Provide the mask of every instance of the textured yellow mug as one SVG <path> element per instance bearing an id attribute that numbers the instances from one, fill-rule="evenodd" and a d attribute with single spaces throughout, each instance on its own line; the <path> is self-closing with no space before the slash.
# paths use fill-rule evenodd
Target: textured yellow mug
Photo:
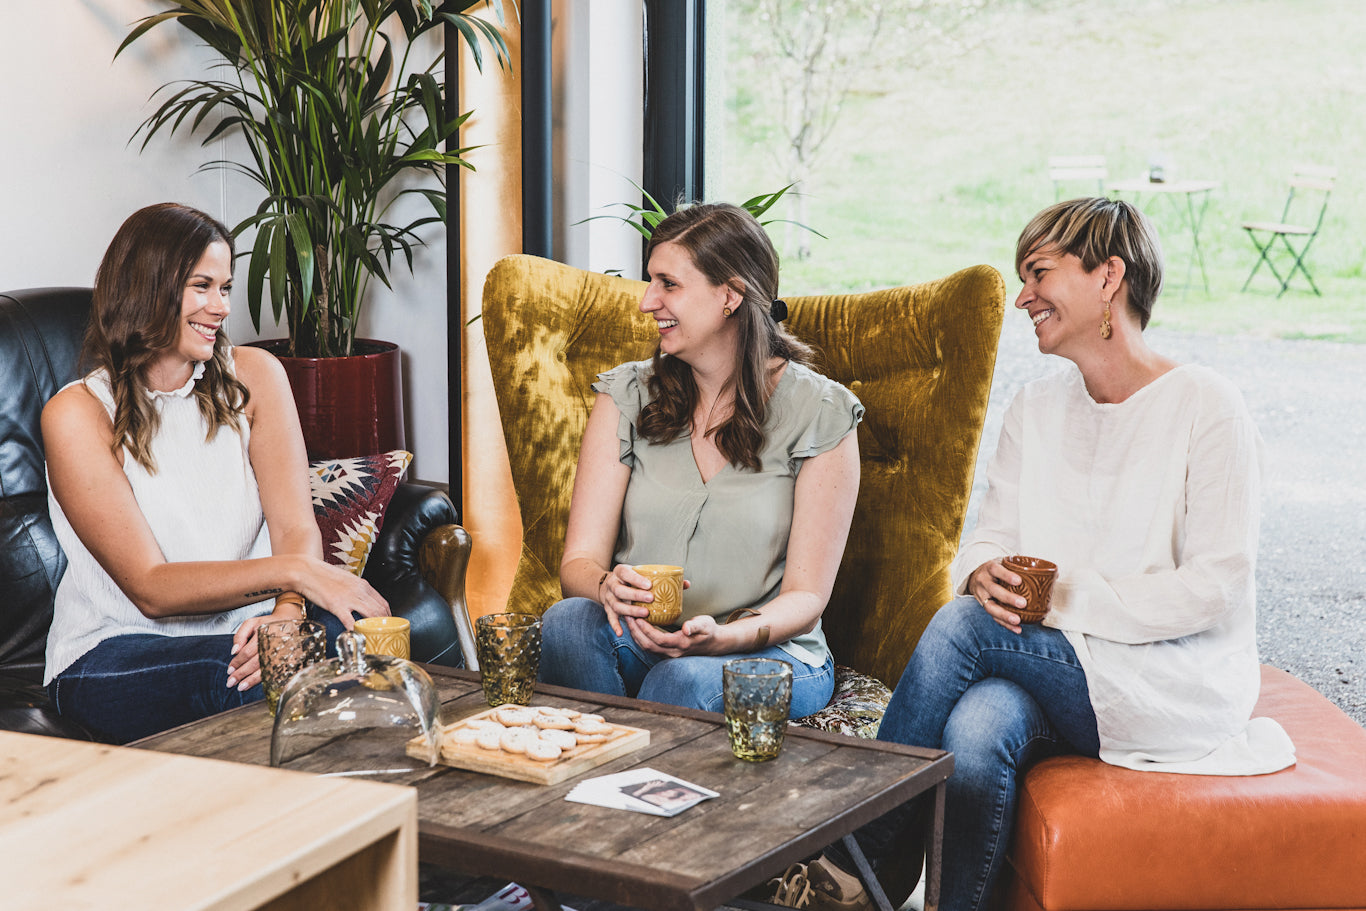
<path id="1" fill-rule="evenodd" d="M 637 602 L 648 608 L 651 614 L 645 619 L 657 626 L 666 626 L 676 624 L 682 612 L 683 578 L 683 567 L 673 565 L 651 564 L 634 565 L 634 570 L 649 579 L 652 585 L 651 592 L 654 598 L 653 602 Z"/>
<path id="2" fill-rule="evenodd" d="M 365 650 L 368 655 L 386 655 L 406 659 L 410 658 L 410 623 L 406 619 L 389 616 L 361 618 L 355 622 L 355 631 L 365 636 L 366 644 Z"/>

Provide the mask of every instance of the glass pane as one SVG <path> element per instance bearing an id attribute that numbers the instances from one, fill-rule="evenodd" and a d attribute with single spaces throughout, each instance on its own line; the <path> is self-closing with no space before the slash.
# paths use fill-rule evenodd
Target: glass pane
<path id="1" fill-rule="evenodd" d="M 1156 166 L 1167 180 L 1216 182 L 1205 209 L 1197 259 L 1186 206 L 1155 194 L 1122 193 L 1154 217 L 1167 253 L 1169 286 L 1191 306 L 1162 308 L 1153 318 L 1173 328 L 1205 330 L 1197 304 L 1239 294 L 1254 255 L 1240 222 L 1278 217 L 1291 167 L 1307 162 L 1344 168 L 1366 155 L 1366 128 L 1358 115 L 1360 87 L 1366 79 L 1366 17 L 1341 17 L 1341 5 L 1327 0 L 1266 0 L 1249 16 L 1245 4 L 1209 0 L 714 0 L 708 4 L 706 196 L 736 201 L 795 182 L 802 199 L 780 202 L 771 215 L 805 222 L 828 240 L 789 226 L 773 226 L 784 261 L 784 293 L 853 290 L 923 281 L 984 261 L 1011 277 L 1014 239 L 1029 217 L 1056 199 L 1111 191 L 1111 183 L 1148 179 Z M 1346 339 L 1366 330 L 1366 318 L 1352 313 L 1363 268 L 1360 216 L 1366 188 L 1341 180 L 1315 245 L 1311 270 L 1325 293 L 1311 329 Z M 1290 315 L 1250 289 L 1246 297 L 1261 326 L 1276 333 L 1305 333 L 1303 310 Z M 1102 158 L 1104 177 L 1079 176 L 1054 184 L 1048 162 L 1058 156 Z"/>

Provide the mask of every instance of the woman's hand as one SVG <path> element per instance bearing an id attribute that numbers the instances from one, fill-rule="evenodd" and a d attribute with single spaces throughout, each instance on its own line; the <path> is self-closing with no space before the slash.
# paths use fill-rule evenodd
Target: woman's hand
<path id="1" fill-rule="evenodd" d="M 686 620 L 678 631 L 663 630 L 645 620 L 629 617 L 624 621 L 632 636 L 639 645 L 646 650 L 672 658 L 690 655 L 710 655 L 725 654 L 735 651 L 733 645 L 726 643 L 720 633 L 722 628 L 711 615 L 699 615 Z"/>
<path id="2" fill-rule="evenodd" d="M 241 624 L 234 633 L 232 655 L 228 668 L 227 688 L 235 687 L 241 692 L 259 684 L 261 680 L 257 631 L 262 624 L 283 618 L 270 614 L 249 618 Z"/>
<path id="3" fill-rule="evenodd" d="M 1009 589 L 1006 585 L 1018 585 L 1022 581 L 1019 576 L 1005 567 L 999 558 L 982 563 L 969 577 L 966 592 L 976 598 L 992 618 L 1000 625 L 1018 635 L 1021 631 L 1021 619 L 1014 611 L 1027 606 L 1027 600 Z"/>
<path id="4" fill-rule="evenodd" d="M 623 620 L 639 618 L 642 623 L 649 614 L 648 604 L 653 601 L 650 579 L 635 571 L 630 564 L 618 564 L 603 578 L 598 591 L 598 599 L 603 605 L 610 625 L 617 636 L 623 635 Z M 684 590 L 690 588 L 690 582 L 685 579 L 683 584 Z"/>
<path id="5" fill-rule="evenodd" d="M 388 616 L 390 611 L 387 601 L 366 581 L 342 567 L 306 557 L 308 569 L 304 585 L 299 589 L 308 600 L 337 617 L 349 631 L 354 625 L 353 613 L 365 617 Z"/>

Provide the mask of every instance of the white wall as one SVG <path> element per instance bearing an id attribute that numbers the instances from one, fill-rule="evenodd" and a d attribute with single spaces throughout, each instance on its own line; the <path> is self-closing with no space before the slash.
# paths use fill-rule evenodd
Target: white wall
<path id="1" fill-rule="evenodd" d="M 254 210 L 259 199 L 253 183 L 221 170 L 199 171 L 201 163 L 234 153 L 235 143 L 202 149 L 196 139 L 158 135 L 143 152 L 129 138 L 157 105 L 148 99 L 159 86 L 179 79 L 207 77 L 206 65 L 216 58 L 184 29 L 172 23 L 161 24 L 113 61 L 114 52 L 135 21 L 161 8 L 144 0 L 0 0 L 0 86 L 0 284 L 0 289 L 91 284 L 101 255 L 123 219 L 142 205 L 171 200 L 199 207 L 231 226 Z M 639 242 L 631 229 L 607 220 L 576 226 L 572 223 L 603 212 L 605 204 L 634 198 L 628 179 L 641 181 L 641 0 L 556 0 L 557 90 L 557 256 L 586 269 L 638 271 Z M 427 230 L 428 246 L 417 251 L 414 276 L 397 264 L 393 292 L 374 282 L 361 324 L 361 334 L 393 340 L 403 348 L 408 447 L 416 453 L 411 475 L 436 482 L 448 479 L 445 235 L 439 228 Z M 228 325 L 230 336 L 240 342 L 257 338 L 246 309 L 246 260 L 237 265 L 239 289 Z M 284 334 L 266 325 L 260 336 L 273 337 Z M 491 65 L 485 78 L 498 78 L 499 70 Z"/>
<path id="2" fill-rule="evenodd" d="M 224 174 L 195 174 L 198 165 L 210 156 L 196 141 L 156 139 L 144 154 L 129 139 L 152 107 L 146 100 L 163 82 L 200 73 L 207 54 L 177 36 L 177 27 L 162 26 L 113 62 L 113 55 L 132 22 L 152 11 L 146 0 L 51 0 L 41 3 L 0 0 L 4 23 L 0 36 L 0 166 L 0 287 L 7 289 L 56 285 L 90 285 L 103 251 L 124 218 L 143 205 L 170 200 L 188 203 L 229 222 Z M 244 314 L 235 313 L 229 326 L 239 336 Z"/>

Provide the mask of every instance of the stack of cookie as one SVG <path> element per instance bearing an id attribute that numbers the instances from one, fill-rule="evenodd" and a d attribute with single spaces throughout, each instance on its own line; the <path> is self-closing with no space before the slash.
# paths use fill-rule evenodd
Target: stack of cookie
<path id="1" fill-rule="evenodd" d="M 571 709 L 546 706 L 501 706 L 445 728 L 442 741 L 442 757 L 450 760 L 472 749 L 484 751 L 491 755 L 503 753 L 548 763 L 556 761 L 579 746 L 605 742 L 615 729 L 599 715 L 584 713 Z"/>

